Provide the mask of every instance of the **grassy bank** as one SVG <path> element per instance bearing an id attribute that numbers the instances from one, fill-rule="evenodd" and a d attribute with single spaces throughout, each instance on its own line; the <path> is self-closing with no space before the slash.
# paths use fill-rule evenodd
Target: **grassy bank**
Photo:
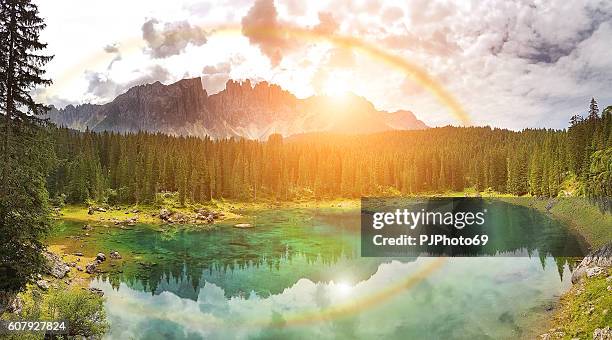
<path id="1" fill-rule="evenodd" d="M 584 198 L 557 198 L 552 200 L 546 199 L 538 199 L 534 197 L 515 197 L 509 198 L 499 198 L 511 204 L 517 204 L 530 207 L 542 212 L 549 214 L 554 218 L 568 225 L 580 235 L 588 244 L 591 250 L 596 249 L 612 241 L 612 214 L 604 212 Z"/>
<path id="2" fill-rule="evenodd" d="M 603 274 L 590 278 L 585 278 L 579 283 L 573 285 L 569 291 L 562 296 L 556 309 L 552 322 L 552 327 L 549 331 L 550 339 L 588 339 L 593 338 L 594 331 L 612 325 L 612 287 L 612 268 L 607 268 Z"/>
<path id="3" fill-rule="evenodd" d="M 612 268 L 605 268 L 602 274 L 589 278 L 585 278 L 571 287 L 569 291 L 562 295 L 556 308 L 547 333 L 542 339 L 556 339 L 593 338 L 593 331 L 612 325 L 612 278 Z M 550 214 L 556 219 L 568 225 L 585 239 L 592 251 L 612 242 L 612 214 L 603 212 L 586 199 L 578 198 L 557 198 L 553 200 L 530 197 L 517 197 L 513 198 L 500 198 L 512 204 L 518 204 L 531 207 L 545 213 Z"/>
<path id="4" fill-rule="evenodd" d="M 336 200 L 306 201 L 277 202 L 269 201 L 243 202 L 219 200 L 214 200 L 209 203 L 193 205 L 189 204 L 182 206 L 171 200 L 153 205 L 127 205 L 104 207 L 105 211 L 95 211 L 89 215 L 87 205 L 67 205 L 61 208 L 56 217 L 62 219 L 87 223 L 99 223 L 112 225 L 114 220 L 123 221 L 135 218 L 140 223 L 157 225 L 167 223 L 159 218 L 160 210 L 165 209 L 178 213 L 186 215 L 192 214 L 199 209 L 204 209 L 223 213 L 225 220 L 243 218 L 245 213 L 249 214 L 261 210 L 267 210 L 283 208 L 335 208 L 346 209 L 351 208 L 358 209 L 360 205 L 360 200 L 349 200 L 340 199 Z"/>

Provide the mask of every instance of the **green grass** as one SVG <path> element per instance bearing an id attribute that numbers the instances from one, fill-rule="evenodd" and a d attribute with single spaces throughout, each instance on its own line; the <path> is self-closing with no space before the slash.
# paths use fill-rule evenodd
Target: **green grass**
<path id="1" fill-rule="evenodd" d="M 562 296 L 555 316 L 553 320 L 553 327 L 558 330 L 564 333 L 564 339 L 580 338 L 581 339 L 592 338 L 593 332 L 596 328 L 602 328 L 612 325 L 612 292 L 607 290 L 607 287 L 612 285 L 612 280 L 605 279 L 612 274 L 612 268 L 608 268 L 606 273 L 593 278 L 583 280 L 581 283 L 574 285 L 570 291 Z"/>
<path id="2" fill-rule="evenodd" d="M 58 217 L 65 220 L 80 221 L 85 223 L 113 225 L 112 219 L 116 219 L 122 221 L 129 218 L 138 217 L 138 223 L 142 223 L 154 225 L 165 224 L 158 217 L 161 208 L 165 208 L 172 211 L 185 214 L 193 214 L 196 209 L 202 208 L 217 211 L 224 213 L 226 219 L 233 219 L 242 217 L 241 213 L 245 211 L 251 212 L 255 212 L 259 210 L 265 210 L 283 208 L 323 208 L 346 209 L 351 208 L 358 209 L 360 205 L 360 201 L 356 199 L 347 199 L 325 200 L 316 201 L 312 200 L 307 200 L 284 202 L 277 202 L 269 200 L 262 200 L 254 202 L 242 202 L 231 200 L 212 200 L 205 204 L 186 204 L 182 206 L 174 199 L 166 197 L 154 204 L 124 205 L 109 207 L 106 212 L 100 212 L 96 211 L 93 215 L 88 215 L 88 206 L 84 205 L 66 205 L 61 209 Z M 137 213 L 131 212 L 135 210 L 140 210 Z"/>

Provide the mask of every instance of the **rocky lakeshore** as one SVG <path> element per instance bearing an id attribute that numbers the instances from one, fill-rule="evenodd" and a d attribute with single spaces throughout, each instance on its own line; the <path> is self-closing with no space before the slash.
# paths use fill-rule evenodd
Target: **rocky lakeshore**
<path id="1" fill-rule="evenodd" d="M 561 339 L 582 339 L 607 340 L 612 339 L 612 242 L 594 251 L 584 258 L 574 270 L 572 274 L 572 286 L 568 292 L 563 295 L 553 317 L 552 328 L 545 333 L 540 335 L 540 339 L 544 340 Z"/>

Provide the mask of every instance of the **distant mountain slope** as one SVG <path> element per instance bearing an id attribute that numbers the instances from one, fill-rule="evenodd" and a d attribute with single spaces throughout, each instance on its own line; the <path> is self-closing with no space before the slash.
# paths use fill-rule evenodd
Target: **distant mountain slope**
<path id="1" fill-rule="evenodd" d="M 133 87 L 109 103 L 102 105 L 87 104 L 51 110 L 48 115 L 50 121 L 58 125 L 81 130 L 127 132 L 148 131 L 174 135 L 209 136 L 213 138 L 242 137 L 253 139 L 266 139 L 270 134 L 277 133 L 287 136 L 311 132 L 324 131 L 344 133 L 368 133 L 392 130 L 424 129 L 428 127 L 409 111 L 398 111 L 391 113 L 376 110 L 372 104 L 364 98 L 351 94 L 341 98 L 333 98 L 325 96 L 314 96 L 301 100 L 277 85 L 261 82 L 253 85 L 247 80 L 243 82 L 227 81 L 225 90 L 209 96 L 202 86 L 200 78 L 193 78 L 166 85 L 159 82 Z"/>

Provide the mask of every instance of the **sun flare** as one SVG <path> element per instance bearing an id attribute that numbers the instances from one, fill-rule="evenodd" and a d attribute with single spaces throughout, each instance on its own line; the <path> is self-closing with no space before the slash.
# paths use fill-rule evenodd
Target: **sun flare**
<path id="1" fill-rule="evenodd" d="M 328 77 L 324 84 L 322 91 L 325 95 L 332 97 L 339 98 L 344 98 L 351 90 L 350 84 L 348 80 L 346 75 L 337 73 L 331 73 Z"/>

